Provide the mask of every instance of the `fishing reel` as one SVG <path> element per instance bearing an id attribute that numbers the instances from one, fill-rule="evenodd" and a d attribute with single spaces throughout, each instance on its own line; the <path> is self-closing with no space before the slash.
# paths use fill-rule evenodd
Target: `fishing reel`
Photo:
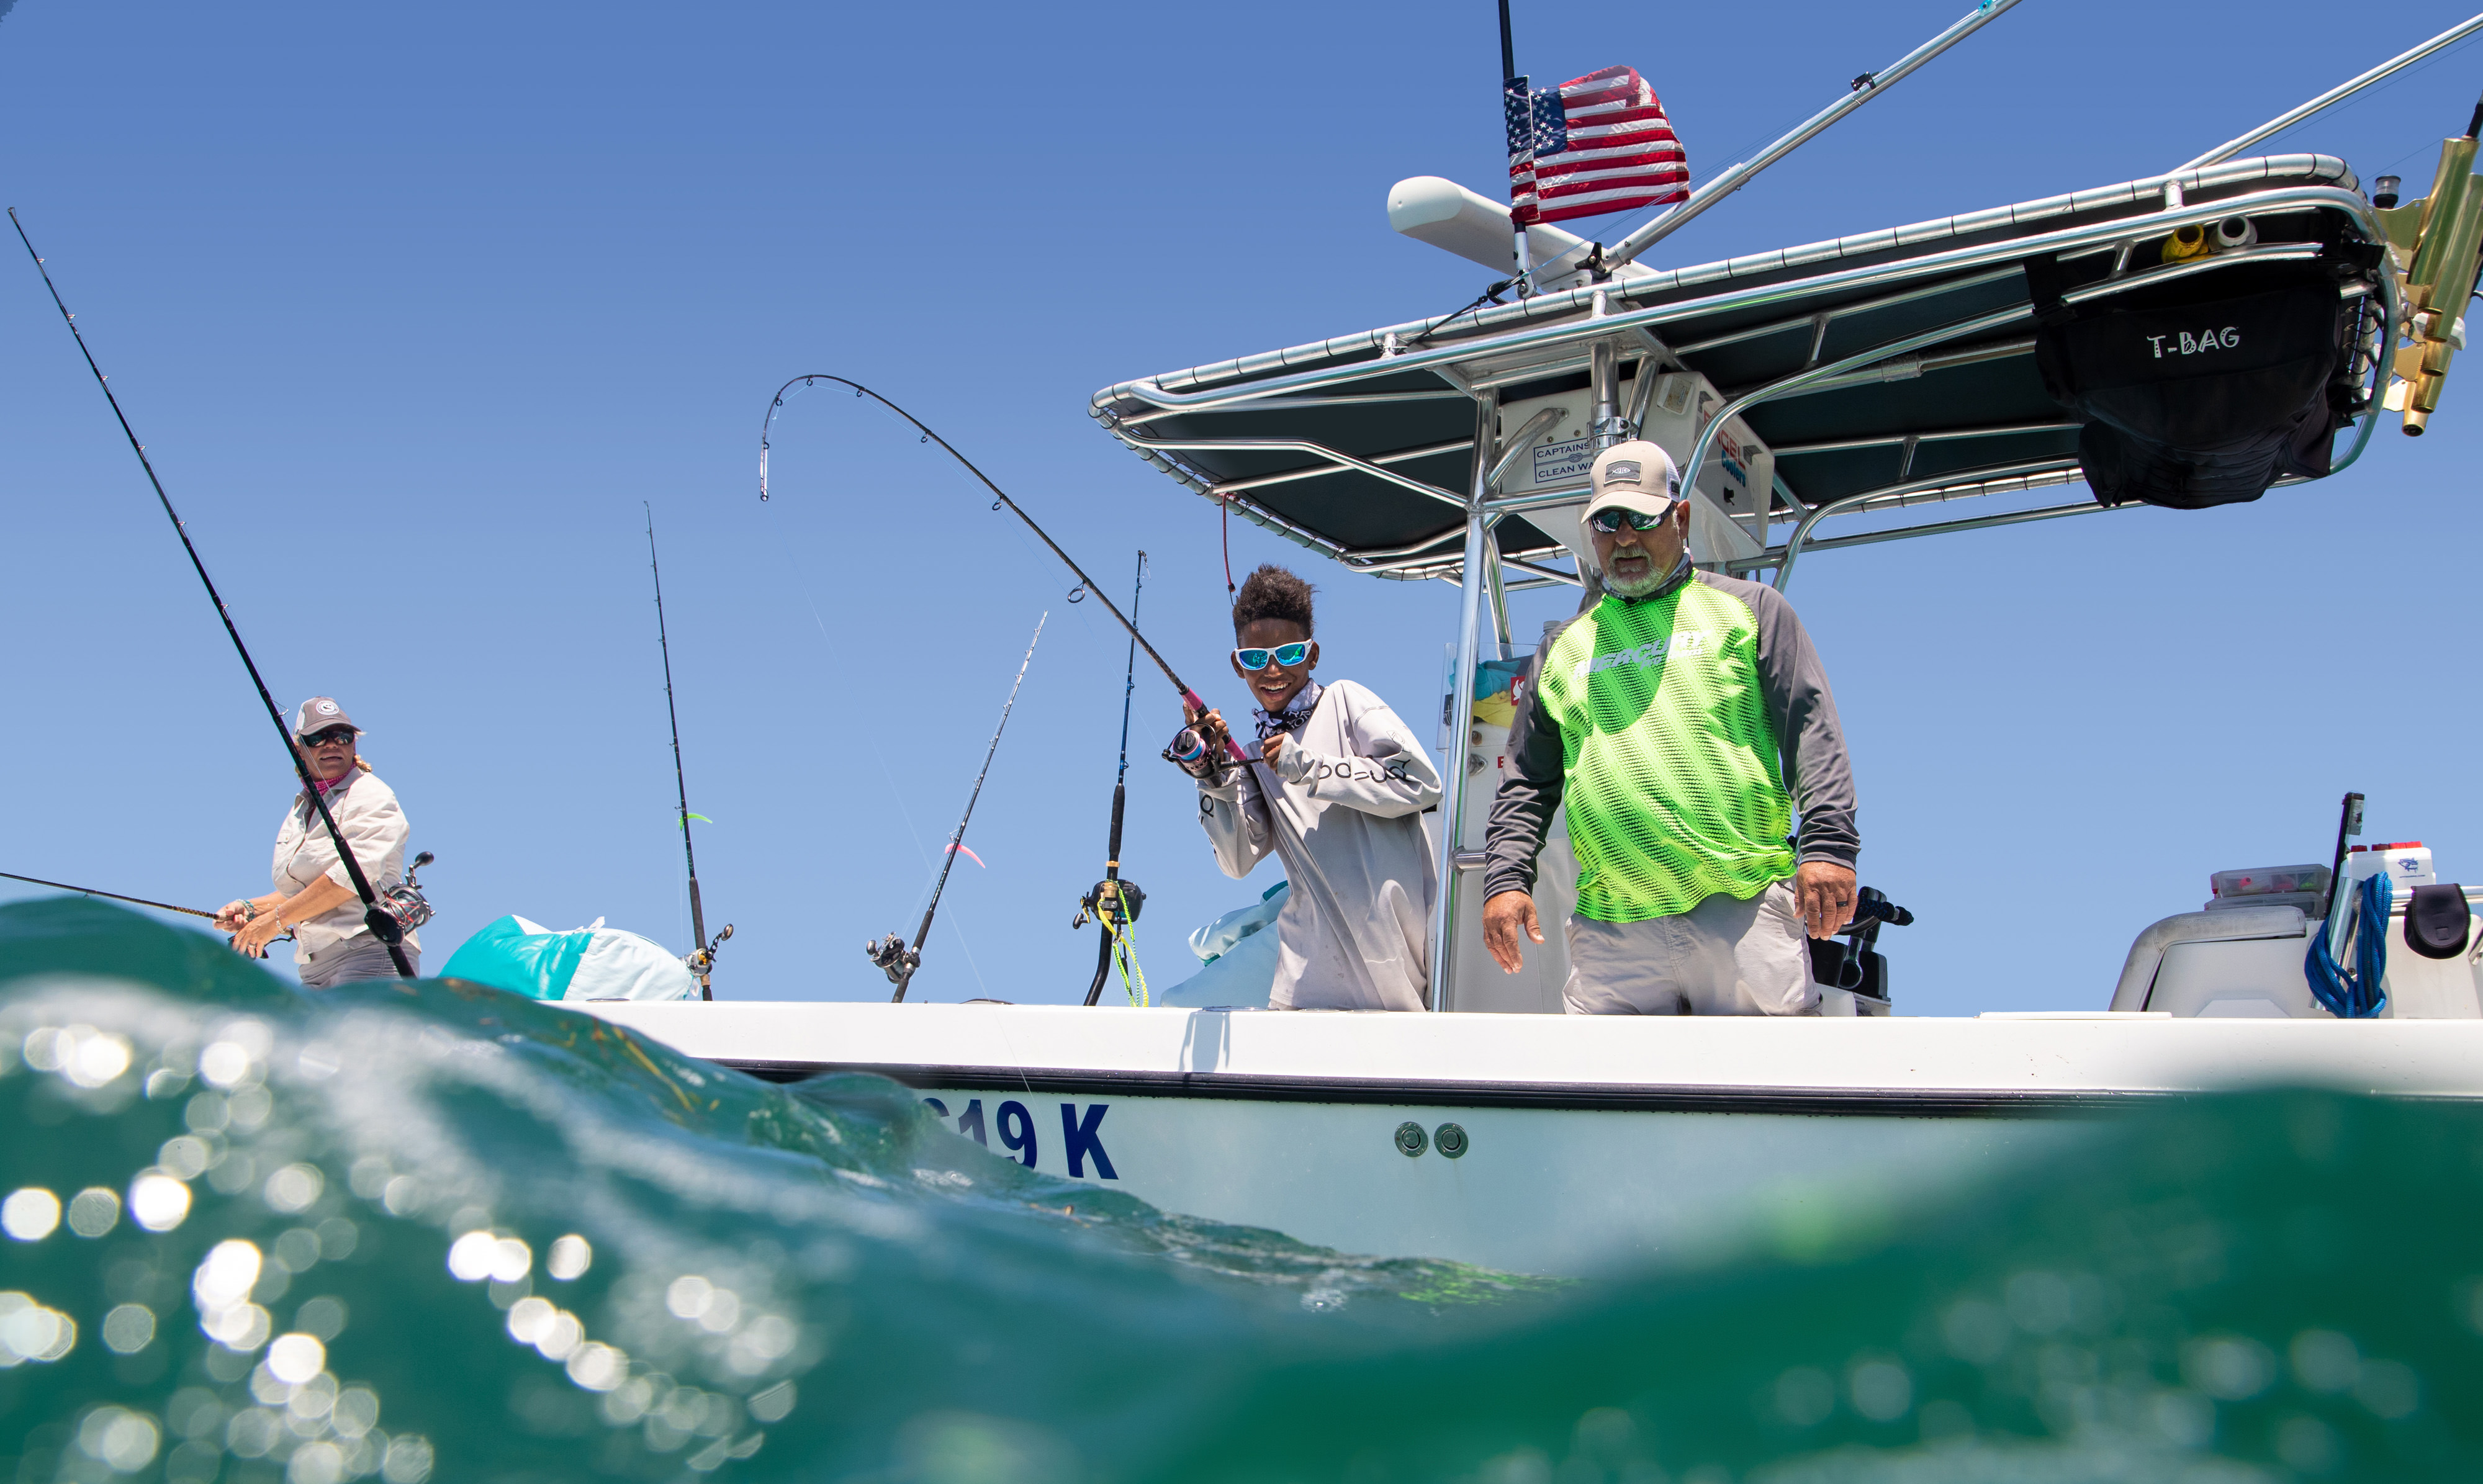
<path id="1" fill-rule="evenodd" d="M 377 908 L 395 923 L 400 936 L 415 929 L 432 919 L 436 913 L 419 888 L 415 873 L 435 861 L 434 853 L 426 851 L 418 854 L 409 865 L 402 881 L 380 893 Z"/>
<path id="2" fill-rule="evenodd" d="M 1135 922 L 1141 913 L 1146 894 L 1135 883 L 1127 880 L 1111 879 L 1098 882 L 1079 902 L 1080 911 L 1070 926 L 1074 929 L 1081 928 L 1091 919 L 1114 930 Z"/>
<path id="3" fill-rule="evenodd" d="M 717 950 L 734 935 L 734 927 L 728 922 L 705 949 L 697 950 L 683 957 L 682 961 L 694 976 L 704 979 L 711 972 Z"/>
<path id="4" fill-rule="evenodd" d="M 1196 779 L 1219 782 L 1232 764 L 1213 748 L 1198 728 L 1185 726 L 1162 751 L 1162 756 Z"/>
<path id="5" fill-rule="evenodd" d="M 886 974 L 891 983 L 902 988 L 921 965 L 921 953 L 909 947 L 895 933 L 892 932 L 876 941 L 867 940 L 863 950 L 868 958 Z"/>

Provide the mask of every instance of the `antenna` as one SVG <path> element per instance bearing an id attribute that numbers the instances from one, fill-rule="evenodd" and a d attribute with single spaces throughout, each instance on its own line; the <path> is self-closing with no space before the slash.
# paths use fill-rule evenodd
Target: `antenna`
<path id="1" fill-rule="evenodd" d="M 733 935 L 733 925 L 727 924 L 712 945 L 707 939 L 692 840 L 672 674 L 670 670 L 668 637 L 664 619 L 651 503 L 642 502 L 647 512 L 647 527 L 656 612 L 677 782 L 678 821 L 682 834 L 695 948 L 685 962 L 699 980 L 702 999 L 713 1000 L 709 980 L 716 947 Z"/>

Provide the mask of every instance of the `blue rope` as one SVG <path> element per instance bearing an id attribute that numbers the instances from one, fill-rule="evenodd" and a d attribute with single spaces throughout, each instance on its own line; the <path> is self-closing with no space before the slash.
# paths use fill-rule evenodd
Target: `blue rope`
<path id="1" fill-rule="evenodd" d="M 2334 955 L 2326 923 L 2314 934 L 2305 967 L 2311 992 L 2320 1004 L 2340 1019 L 2375 1018 L 2387 1002 L 2382 984 L 2386 970 L 2388 927 L 2392 900 L 2392 883 L 2384 869 L 2364 879 L 2356 892 L 2355 969 L 2347 971 Z"/>

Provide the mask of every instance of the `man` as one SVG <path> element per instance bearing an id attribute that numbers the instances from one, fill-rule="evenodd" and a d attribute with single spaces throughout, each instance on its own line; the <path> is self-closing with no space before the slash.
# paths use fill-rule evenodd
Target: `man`
<path id="1" fill-rule="evenodd" d="M 234 951 L 254 959 L 283 933 L 292 932 L 301 982 L 311 989 L 397 974 L 387 947 L 364 925 L 363 909 L 324 822 L 307 793 L 298 793 L 280 829 L 273 859 L 272 893 L 232 902 L 218 913 L 214 923 L 233 935 Z M 359 729 L 333 698 L 315 697 L 297 709 L 295 740 L 321 795 L 375 891 L 385 891 L 401 879 L 410 826 L 393 793 L 357 752 Z M 418 968 L 419 940 L 409 931 L 400 944 L 409 963 Z"/>
<path id="2" fill-rule="evenodd" d="M 1279 957 L 1269 1008 L 1419 1011 L 1428 1008 L 1428 922 L 1437 888 L 1433 852 L 1419 816 L 1441 800 L 1440 779 L 1419 740 L 1378 697 L 1351 680 L 1315 681 L 1322 649 L 1314 638 L 1313 587 L 1289 570 L 1266 564 L 1244 580 L 1236 596 L 1234 670 L 1254 695 L 1258 750 L 1247 764 L 1229 761 L 1223 719 L 1213 709 L 1192 720 L 1207 744 L 1207 755 L 1188 769 L 1199 780 L 1201 821 L 1225 874 L 1238 880 L 1272 853 L 1288 871 L 1292 890 L 1275 923 Z"/>
<path id="3" fill-rule="evenodd" d="M 1483 937 L 1495 960 L 1510 973 L 1522 967 L 1524 941 L 1544 941 L 1532 896 L 1536 857 L 1553 811 L 1563 801 L 1581 873 L 1563 999 L 1570 1014 L 1817 1014 L 1805 938 L 1828 938 L 1852 919 L 1858 843 L 1851 771 L 1828 681 L 1795 612 L 1772 587 L 1694 570 L 1687 551 L 1689 513 L 1671 459 L 1653 442 L 1626 441 L 1597 456 L 1584 525 L 1603 595 L 1549 639 L 1538 656 L 1509 741 L 1512 774 L 1496 798 L 1488 827 Z M 1801 836 L 1789 844 L 1790 815 L 1799 806 Z"/>

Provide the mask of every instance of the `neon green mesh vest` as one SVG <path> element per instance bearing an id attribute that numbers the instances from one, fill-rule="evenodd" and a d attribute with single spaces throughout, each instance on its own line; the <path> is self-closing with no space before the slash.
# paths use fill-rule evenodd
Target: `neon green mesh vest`
<path id="1" fill-rule="evenodd" d="M 1627 922 L 1676 914 L 1720 891 L 1744 900 L 1795 873 L 1795 855 L 1787 841 L 1792 809 L 1781 781 L 1778 744 L 1768 724 L 1757 668 L 1757 628 L 1749 606 L 1693 577 L 1664 596 L 1634 603 L 1610 596 L 1557 635 L 1538 672 L 1540 698 L 1562 736 L 1568 834 L 1581 866 L 1577 914 L 1600 921 Z"/>

